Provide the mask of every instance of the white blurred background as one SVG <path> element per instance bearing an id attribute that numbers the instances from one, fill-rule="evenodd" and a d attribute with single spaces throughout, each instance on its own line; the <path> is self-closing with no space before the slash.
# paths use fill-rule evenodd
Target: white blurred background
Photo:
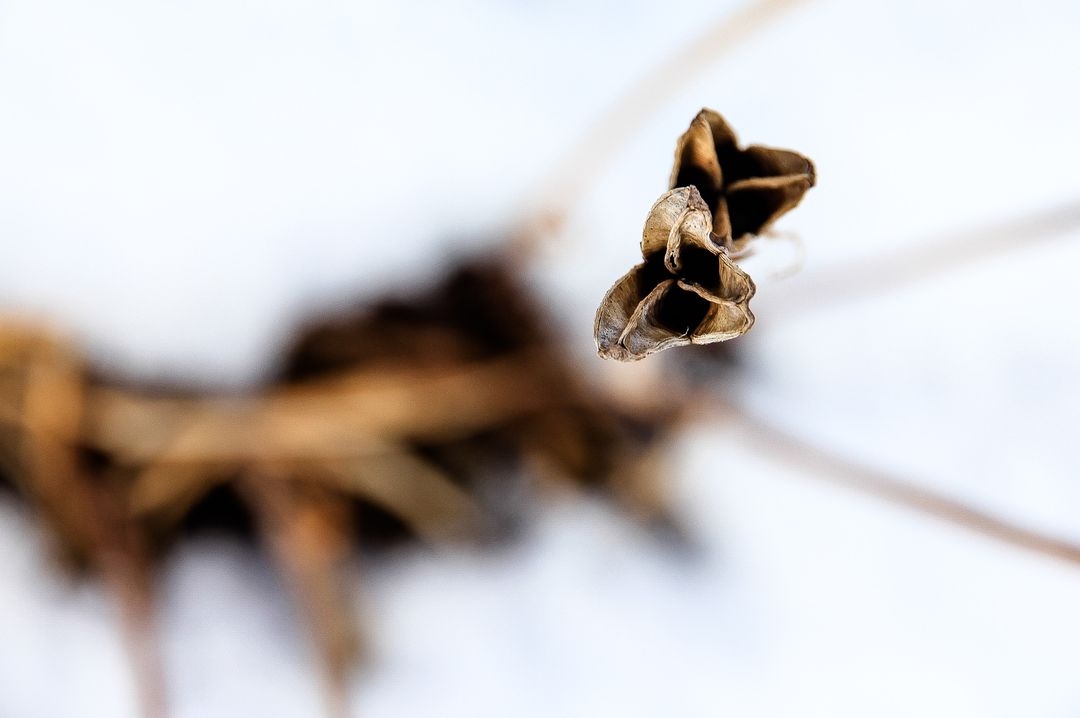
<path id="1" fill-rule="evenodd" d="M 174 377 L 210 386 L 251 385 L 304 316 L 434 277 L 449 257 L 493 245 L 531 203 L 537 183 L 601 114 L 651 68 L 743 5 L 732 2 L 417 2 L 373 6 L 349 0 L 180 2 L 0 0 L 0 309 L 46 320 L 74 335 L 95 359 L 136 378 Z M 565 324 L 583 371 L 607 379 L 625 370 L 592 358 L 591 323 L 597 300 L 635 259 L 642 218 L 666 183 L 675 139 L 702 105 L 722 111 L 745 141 L 791 147 L 815 159 L 820 183 L 776 229 L 797 235 L 806 259 L 794 279 L 776 277 L 795 261 L 791 243 L 772 243 L 758 260 L 757 325 L 747 339 L 744 378 L 730 390 L 742 405 L 807 441 L 1039 531 L 1080 542 L 1080 344 L 1075 266 L 1080 266 L 1080 5 L 1062 0 L 1016 2 L 803 0 L 745 43 L 704 67 L 672 97 L 663 97 L 611 165 L 598 166 L 565 229 L 537 258 L 530 278 Z M 737 427 L 699 426 L 673 446 L 673 483 L 680 512 L 702 549 L 694 559 L 678 559 L 608 507 L 574 502 L 547 507 L 522 543 L 491 554 L 409 555 L 367 573 L 356 603 L 373 642 L 372 660 L 354 680 L 355 715 L 378 716 L 1075 716 L 1080 714 L 1080 567 L 998 543 L 896 506 L 825 485 L 753 447 Z M 236 543 L 206 540 L 185 546 L 167 567 L 163 623 L 169 686 L 177 717 L 320 715 L 318 684 L 302 634 L 272 571 Z M 48 564 L 46 542 L 23 507 L 0 502 L 0 717 L 133 716 L 136 709 L 115 617 L 98 587 L 67 582 Z M 814 306 L 845 272 L 926 260 L 924 278 Z M 995 251 L 939 269 L 957 232 L 975 246 L 982 227 Z M 992 229 L 1017 222 L 1032 229 L 1003 244 Z"/>

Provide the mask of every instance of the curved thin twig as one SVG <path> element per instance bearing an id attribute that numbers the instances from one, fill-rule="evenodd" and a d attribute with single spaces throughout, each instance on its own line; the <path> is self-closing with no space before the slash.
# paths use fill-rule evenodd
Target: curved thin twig
<path id="1" fill-rule="evenodd" d="M 1062 238 L 1068 231 L 1080 228 L 1080 198 L 1067 203 L 1044 208 L 1011 219 L 952 232 L 920 243 L 871 258 L 847 262 L 832 268 L 806 274 L 776 286 L 767 297 L 760 298 L 756 308 L 759 313 L 770 312 L 769 326 L 818 310 L 884 293 L 911 283 L 934 277 L 979 260 Z M 771 303 L 783 304 L 783 310 L 771 310 Z"/>
<path id="2" fill-rule="evenodd" d="M 561 226 L 575 201 L 599 167 L 609 164 L 618 152 L 654 111 L 660 108 L 700 72 L 724 54 L 733 50 L 805 0 L 758 0 L 725 17 L 697 38 L 681 46 L 679 50 L 650 71 L 593 123 L 542 182 L 534 195 L 540 198 L 539 205 L 530 212 L 512 241 L 511 251 L 527 255 L 536 249 L 538 244 Z"/>
<path id="3" fill-rule="evenodd" d="M 911 481 L 881 470 L 860 464 L 827 451 L 755 417 L 737 406 L 729 406 L 729 417 L 753 447 L 769 458 L 797 467 L 800 475 L 875 497 L 880 500 L 923 514 L 1005 544 L 1049 558 L 1080 567 L 1080 546 L 1063 539 L 1046 535 L 1010 522 L 956 500 L 917 486 Z"/>

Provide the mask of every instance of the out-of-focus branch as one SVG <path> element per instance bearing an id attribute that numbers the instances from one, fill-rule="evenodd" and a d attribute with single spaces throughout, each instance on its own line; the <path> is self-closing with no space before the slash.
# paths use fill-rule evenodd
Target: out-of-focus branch
<path id="1" fill-rule="evenodd" d="M 1080 229 L 1080 200 L 1020 216 L 1008 221 L 957 231 L 907 248 L 798 277 L 779 286 L 758 305 L 773 303 L 784 308 L 771 311 L 769 326 L 842 303 L 853 302 L 942 274 L 979 260 L 1058 239 L 1070 231 Z M 875 468 L 864 466 L 819 448 L 734 407 L 733 418 L 753 444 L 766 455 L 801 468 L 800 475 L 811 476 L 912 509 L 1016 547 L 1080 566 L 1080 546 L 1009 522 L 957 500 L 915 486 L 912 482 Z"/>
<path id="2" fill-rule="evenodd" d="M 1008 545 L 1080 567 L 1080 546 L 1012 523 L 952 498 L 918 487 L 911 481 L 836 455 L 795 436 L 774 425 L 759 419 L 738 407 L 731 406 L 727 415 L 732 424 L 761 455 L 797 468 L 799 476 L 811 478 L 867 495 L 931 517 Z"/>
<path id="3" fill-rule="evenodd" d="M 549 391 L 550 365 L 527 354 L 500 359 L 453 366 L 400 370 L 378 369 L 344 372 L 341 377 L 298 387 L 280 387 L 255 397 L 162 399 L 109 387 L 90 388 L 83 440 L 96 449 L 109 452 L 122 462 L 242 461 L 253 456 L 265 461 L 320 457 L 332 459 L 385 452 L 385 441 L 408 436 L 432 438 L 461 433 L 572 400 Z"/>
<path id="4" fill-rule="evenodd" d="M 844 263 L 829 269 L 807 273 L 780 284 L 770 290 L 769 295 L 760 297 L 756 309 L 770 314 L 769 326 L 839 304 L 854 302 L 919 281 L 939 276 L 951 270 L 990 257 L 1059 239 L 1070 230 L 1080 229 L 1080 199 L 1064 204 L 1045 208 L 1007 220 L 944 234 L 933 239 L 887 253 L 880 253 L 871 258 Z M 784 307 L 782 311 L 771 309 L 773 304 Z"/>
<path id="5" fill-rule="evenodd" d="M 25 490 L 38 501 L 47 519 L 69 549 L 79 554 L 71 557 L 95 565 L 107 584 L 118 611 L 137 688 L 141 715 L 145 718 L 164 718 L 167 710 L 163 667 L 155 628 L 152 578 L 144 545 L 126 523 L 125 510 L 106 482 L 87 481 L 77 450 L 85 398 L 83 367 L 73 355 L 50 341 L 27 341 L 23 348 L 29 355 L 22 395 L 22 411 L 17 424 L 23 429 L 21 453 L 26 470 L 23 479 Z"/>
<path id="6" fill-rule="evenodd" d="M 350 564 L 352 526 L 347 506 L 341 498 L 314 486 L 293 481 L 288 475 L 266 467 L 258 467 L 249 471 L 241 487 L 261 526 L 261 532 L 273 555 L 297 606 L 308 624 L 319 658 L 327 715 L 336 718 L 348 715 L 348 673 L 359 647 L 353 620 L 350 585 L 353 579 Z"/>
<path id="7" fill-rule="evenodd" d="M 608 166 L 618 152 L 656 109 L 664 106 L 666 102 L 718 58 L 734 50 L 789 11 L 807 0 L 758 0 L 723 18 L 694 40 L 679 46 L 678 50 L 642 77 L 601 116 L 594 122 L 541 184 L 534 196 L 539 197 L 539 205 L 529 212 L 512 245 L 513 251 L 528 255 L 542 241 L 561 226 L 584 188 L 601 167 Z"/>

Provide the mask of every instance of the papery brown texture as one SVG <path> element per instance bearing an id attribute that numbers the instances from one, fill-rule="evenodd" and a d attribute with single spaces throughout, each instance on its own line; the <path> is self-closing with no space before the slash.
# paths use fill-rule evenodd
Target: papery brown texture
<path id="1" fill-rule="evenodd" d="M 737 337 L 750 329 L 754 320 L 748 304 L 755 291 L 754 283 L 710 236 L 712 220 L 708 207 L 695 186 L 671 189 L 654 204 L 646 221 L 641 242 L 643 261 L 620 279 L 606 294 L 596 314 L 594 334 L 600 356 L 623 361 L 633 361 L 670 347 L 691 344 L 707 344 Z"/>
<path id="2" fill-rule="evenodd" d="M 798 204 L 807 190 L 815 184 L 815 168 L 809 159 L 796 152 L 757 145 L 740 149 L 734 133 L 718 112 L 703 108 L 678 141 L 669 187 L 695 186 L 712 214 L 713 232 L 726 247 L 739 250 L 751 236 L 762 233 L 778 218 Z"/>

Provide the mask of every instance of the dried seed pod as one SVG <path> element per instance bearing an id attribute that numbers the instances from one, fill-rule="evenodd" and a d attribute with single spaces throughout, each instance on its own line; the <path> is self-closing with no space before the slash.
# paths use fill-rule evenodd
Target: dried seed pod
<path id="1" fill-rule="evenodd" d="M 708 207 L 695 186 L 671 189 L 654 204 L 645 223 L 641 244 L 644 261 L 619 280 L 606 294 L 596 314 L 594 334 L 600 356 L 623 361 L 632 361 L 673 346 L 713 343 L 737 337 L 750 329 L 755 319 L 747 306 L 755 291 L 754 283 L 710 237 L 712 220 Z"/>
<path id="2" fill-rule="evenodd" d="M 797 152 L 755 145 L 740 150 L 734 133 L 721 116 L 713 110 L 702 109 L 678 141 L 670 181 L 670 188 L 689 186 L 697 188 L 712 214 L 714 232 L 726 247 L 739 249 L 750 237 L 761 233 L 783 214 L 797 205 L 805 193 L 815 182 L 815 170 L 811 161 Z"/>

